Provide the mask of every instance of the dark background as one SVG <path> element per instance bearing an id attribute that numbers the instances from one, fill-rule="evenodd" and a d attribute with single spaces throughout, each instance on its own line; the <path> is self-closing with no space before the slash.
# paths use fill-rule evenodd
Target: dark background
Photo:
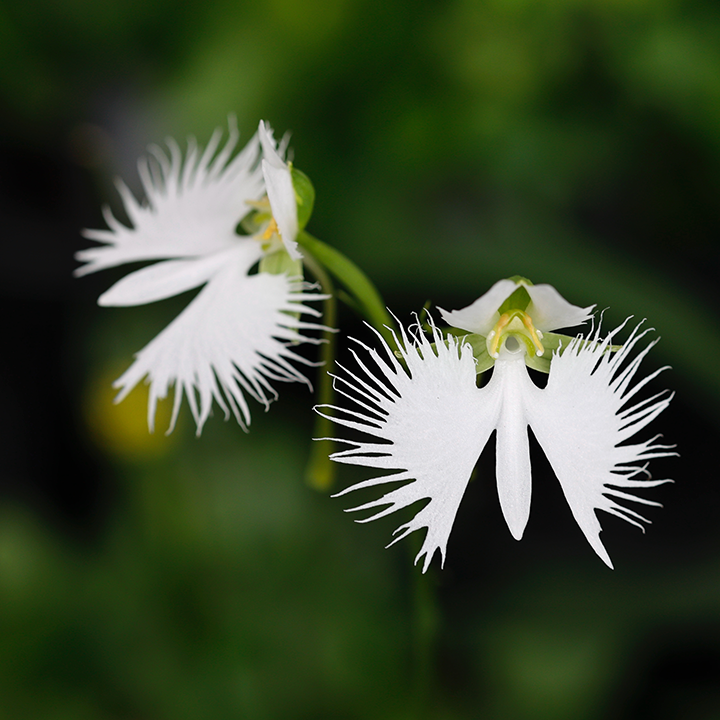
<path id="1" fill-rule="evenodd" d="M 720 172 L 720 10 L 714 2 L 667 0 L 450 0 L 275 0 L 249 3 L 214 0 L 181 6 L 168 0 L 36 1 L 0 4 L 0 182 L 2 350 L 0 354 L 0 717 L 57 719 L 310 718 L 706 719 L 720 717 L 720 574 L 717 440 L 720 423 L 720 328 L 717 321 Z M 525 539 L 516 544 L 503 523 L 494 486 L 492 442 L 459 511 L 444 570 L 412 568 L 416 540 L 382 550 L 401 517 L 356 526 L 335 501 L 303 484 L 313 400 L 304 387 L 281 387 L 281 398 L 266 415 L 256 406 L 249 436 L 216 413 L 198 440 L 186 406 L 173 436 L 146 433 L 144 387 L 114 407 L 111 384 L 133 357 L 188 301 L 184 297 L 140 308 L 100 309 L 94 300 L 127 270 L 123 268 L 73 281 L 73 253 L 87 245 L 80 228 L 102 226 L 102 203 L 123 215 L 111 180 L 118 175 L 137 190 L 136 161 L 150 143 L 193 135 L 202 143 L 234 112 L 246 140 L 264 117 L 281 133 L 291 129 L 295 164 L 312 178 L 318 195 L 309 230 L 361 264 L 401 320 L 429 300 L 449 309 L 467 306 L 499 278 L 517 274 L 555 285 L 573 304 L 603 307 L 608 329 L 630 315 L 647 319 L 662 338 L 642 367 L 673 366 L 653 386 L 676 391 L 672 405 L 650 429 L 677 444 L 681 457 L 653 462 L 653 475 L 677 480 L 650 493 L 665 509 L 650 508 L 646 535 L 613 517 L 603 518 L 603 538 L 617 569 L 609 571 L 586 544 L 538 447 L 534 447 L 534 500 Z M 370 335 L 349 311 L 341 315 L 343 332 L 369 341 Z M 338 488 L 367 475 L 342 468 Z"/>

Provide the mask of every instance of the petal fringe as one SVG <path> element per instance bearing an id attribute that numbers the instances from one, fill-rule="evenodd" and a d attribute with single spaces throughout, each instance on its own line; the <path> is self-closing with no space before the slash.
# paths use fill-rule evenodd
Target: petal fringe
<path id="1" fill-rule="evenodd" d="M 326 330 L 317 323 L 299 321 L 297 316 L 302 313 L 316 315 L 317 311 L 304 303 L 323 299 L 322 295 L 305 290 L 302 283 L 295 283 L 285 275 L 259 274 L 248 276 L 243 262 L 227 262 L 214 276 L 178 317 L 136 355 L 134 363 L 113 385 L 121 390 L 115 401 L 120 403 L 144 376 L 149 384 L 148 424 L 152 432 L 158 399 L 165 399 L 171 385 L 175 385 L 172 417 L 168 434 L 174 428 L 183 396 L 187 398 L 199 435 L 211 412 L 213 400 L 221 407 L 227 420 L 231 412 L 244 430 L 250 423 L 250 412 L 246 399 L 247 394 L 267 407 L 278 396 L 269 381 L 311 383 L 291 362 L 314 365 L 291 349 L 299 343 L 320 341 L 302 335 L 301 330 Z"/>
<path id="2" fill-rule="evenodd" d="M 131 226 L 120 223 L 107 207 L 103 209 L 109 230 L 84 230 L 84 237 L 104 244 L 78 252 L 75 259 L 85 263 L 74 272 L 77 277 L 106 268 L 141 260 L 195 257 L 213 253 L 233 246 L 237 239 L 235 228 L 251 208 L 247 202 L 259 200 L 265 192 L 260 159 L 260 142 L 255 134 L 244 149 L 230 162 L 239 137 L 235 121 L 231 116 L 229 120 L 229 137 L 223 148 L 215 155 L 223 132 L 216 130 L 202 155 L 193 139 L 188 140 L 188 151 L 184 164 L 179 146 L 172 138 L 167 141 L 170 156 L 157 146 L 150 147 L 151 159 L 143 158 L 137 164 L 147 203 L 140 204 L 121 180 L 116 184 Z"/>
<path id="3" fill-rule="evenodd" d="M 634 444 L 625 444 L 667 407 L 673 396 L 665 392 L 626 408 L 633 395 L 666 368 L 657 370 L 631 387 L 640 364 L 656 341 L 649 344 L 631 360 L 631 353 L 650 330 L 640 331 L 640 325 L 635 327 L 625 345 L 614 354 L 610 349 L 611 342 L 627 321 L 602 340 L 599 327 L 591 335 L 589 344 L 580 337 L 573 340 L 562 355 L 554 354 L 546 389 L 527 397 L 526 403 L 532 429 L 556 473 L 574 517 L 594 550 L 609 567 L 614 567 L 599 537 L 601 529 L 596 510 L 604 510 L 642 528 L 638 520 L 648 522 L 635 511 L 617 503 L 616 500 L 629 500 L 648 505 L 658 504 L 622 490 L 653 487 L 672 480 L 651 480 L 645 468 L 648 459 L 675 455 L 670 446 L 658 444 L 655 438 Z"/>
<path id="4" fill-rule="evenodd" d="M 349 447 L 330 456 L 334 461 L 395 472 L 358 483 L 342 491 L 339 495 L 366 488 L 405 481 L 403 485 L 388 492 L 379 499 L 364 503 L 350 510 L 381 510 L 359 522 L 376 519 L 424 500 L 430 500 L 410 521 L 397 529 L 392 544 L 418 529 L 427 528 L 426 536 L 415 562 L 424 556 L 423 573 L 427 570 L 435 551 L 439 550 L 444 564 L 447 541 L 460 503 L 474 466 L 495 425 L 498 408 L 476 385 L 475 364 L 470 346 L 451 336 L 445 341 L 430 319 L 433 344 L 419 329 L 409 334 L 400 324 L 400 337 L 395 336 L 400 360 L 377 332 L 383 354 L 360 343 L 369 356 L 369 362 L 364 362 L 356 355 L 359 370 L 352 372 L 341 368 L 344 374 L 335 378 L 335 388 L 358 407 L 357 411 L 328 405 L 315 408 L 319 413 L 340 425 L 376 438 L 380 443 L 335 439 Z"/>

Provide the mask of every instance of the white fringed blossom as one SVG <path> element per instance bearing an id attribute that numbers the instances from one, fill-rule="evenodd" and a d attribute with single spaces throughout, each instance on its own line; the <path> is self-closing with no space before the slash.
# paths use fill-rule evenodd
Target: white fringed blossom
<path id="1" fill-rule="evenodd" d="M 641 362 L 655 341 L 632 356 L 648 331 L 635 327 L 622 349 L 610 344 L 625 323 L 601 340 L 599 327 L 586 338 L 567 338 L 553 354 L 546 388 L 535 386 L 525 367 L 533 355 L 543 355 L 542 337 L 551 338 L 551 330 L 586 321 L 592 308 L 578 308 L 567 303 L 551 286 L 504 279 L 467 309 L 441 313 L 449 323 L 482 337 L 495 364 L 489 383 L 479 388 L 476 382 L 478 366 L 469 336 L 442 334 L 430 319 L 431 340 L 418 328 L 409 333 L 401 325 L 395 354 L 379 334 L 383 354 L 359 342 L 370 355 L 369 364 L 354 353 L 360 370 L 335 377 L 336 390 L 354 403 L 356 410 L 324 405 L 317 410 L 340 425 L 373 437 L 376 441 L 337 440 L 350 447 L 330 456 L 337 462 L 393 472 L 355 484 L 337 495 L 365 488 L 401 484 L 378 498 L 350 510 L 380 510 L 359 523 L 373 520 L 420 501 L 429 501 L 411 521 L 396 530 L 394 543 L 417 529 L 428 528 L 416 562 L 424 555 L 423 573 L 438 549 L 444 564 L 447 541 L 461 500 L 477 460 L 494 430 L 496 434 L 496 479 L 501 507 L 512 536 L 521 539 L 530 512 L 531 474 L 527 427 L 531 428 L 554 470 L 576 521 L 594 550 L 609 567 L 613 565 L 599 537 L 601 528 L 595 511 L 604 510 L 640 527 L 641 516 L 618 500 L 659 505 L 632 493 L 637 489 L 657 486 L 669 480 L 651 480 L 644 466 L 649 459 L 672 454 L 667 446 L 658 444 L 655 438 L 632 444 L 626 443 L 667 407 L 672 397 L 664 393 L 629 406 L 631 398 L 664 368 L 631 385 Z"/>
<path id="2" fill-rule="evenodd" d="M 136 355 L 134 363 L 113 385 L 121 390 L 115 402 L 121 401 L 146 375 L 149 384 L 148 425 L 153 430 L 157 401 L 166 397 L 171 385 L 175 387 L 170 433 L 174 427 L 184 394 L 200 433 L 215 400 L 228 418 L 231 411 L 244 429 L 251 422 L 246 394 L 267 407 L 278 396 L 269 381 L 309 381 L 290 361 L 310 364 L 293 350 L 293 344 L 318 341 L 301 333 L 320 328 L 320 324 L 298 320 L 302 313 L 319 318 L 320 312 L 305 303 L 325 297 L 314 292 L 298 277 L 260 272 L 248 274 L 269 249 L 274 252 L 283 247 L 294 260 L 301 258 L 296 240 L 298 229 L 296 201 L 289 168 L 283 160 L 284 143 L 278 148 L 270 129 L 263 124 L 241 152 L 231 159 L 240 134 L 231 119 L 229 139 L 218 153 L 222 130 L 216 130 L 203 153 L 191 138 L 185 160 L 176 141 L 168 139 L 169 157 L 157 145 L 150 148 L 153 160 L 141 159 L 138 167 L 147 202 L 140 204 L 122 181 L 117 184 L 131 226 L 122 225 L 105 207 L 106 230 L 85 230 L 84 236 L 103 244 L 77 253 L 77 259 L 85 263 L 74 273 L 78 276 L 130 262 L 161 260 L 124 277 L 98 298 L 101 306 L 133 306 L 161 300 L 204 285 L 198 294 L 166 328 Z M 255 236 L 240 236 L 235 229 L 247 214 L 262 207 L 271 211 Z"/>

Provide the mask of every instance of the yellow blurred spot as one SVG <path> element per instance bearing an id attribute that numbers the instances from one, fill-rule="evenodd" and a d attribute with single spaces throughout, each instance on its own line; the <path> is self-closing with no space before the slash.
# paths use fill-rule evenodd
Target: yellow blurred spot
<path id="1" fill-rule="evenodd" d="M 111 385 L 122 373 L 122 368 L 110 367 L 90 381 L 85 392 L 83 408 L 88 434 L 99 448 L 116 458 L 131 461 L 145 460 L 164 456 L 175 445 L 181 423 L 180 417 L 173 433 L 167 437 L 164 432 L 169 426 L 172 407 L 172 391 L 168 399 L 159 402 L 155 419 L 155 432 L 150 433 L 147 422 L 148 402 L 148 387 L 143 384 L 137 385 L 121 403 L 115 404 L 114 399 L 118 392 Z"/>

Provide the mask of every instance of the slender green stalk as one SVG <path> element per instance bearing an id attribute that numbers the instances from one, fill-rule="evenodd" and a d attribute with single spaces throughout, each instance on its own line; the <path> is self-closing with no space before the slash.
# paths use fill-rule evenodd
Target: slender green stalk
<path id="1" fill-rule="evenodd" d="M 434 717 L 433 708 L 436 687 L 435 683 L 436 673 L 435 661 L 438 630 L 440 621 L 436 589 L 436 580 L 431 568 L 428 573 L 420 573 L 418 566 L 410 565 L 412 602 L 411 617 L 412 674 L 414 685 L 414 696 L 417 701 L 413 716 L 419 720 Z M 407 547 L 409 556 L 413 561 L 420 543 L 408 542 Z"/>
<path id="2" fill-rule="evenodd" d="M 310 253 L 306 253 L 303 259 L 304 264 L 320 284 L 323 292 L 327 297 L 324 302 L 323 313 L 323 324 L 330 329 L 323 332 L 323 342 L 320 348 L 320 358 L 321 364 L 318 370 L 316 382 L 318 404 L 331 404 L 334 395 L 332 381 L 328 372 L 332 367 L 335 357 L 335 334 L 334 329 L 337 324 L 337 303 L 333 283 L 323 268 Z M 334 483 L 335 465 L 329 458 L 334 449 L 334 442 L 326 439 L 318 439 L 311 442 L 310 455 L 305 472 L 305 482 L 318 491 L 328 491 Z M 331 421 L 317 414 L 312 438 L 328 438 L 331 434 L 332 426 Z"/>
<path id="3" fill-rule="evenodd" d="M 395 324 L 392 317 L 387 310 L 380 294 L 370 280 L 357 265 L 337 250 L 310 235 L 304 231 L 299 234 L 297 239 L 300 245 L 308 251 L 314 258 L 340 281 L 355 301 L 365 319 L 382 334 L 391 347 L 396 347 L 390 328 L 394 328 Z"/>

